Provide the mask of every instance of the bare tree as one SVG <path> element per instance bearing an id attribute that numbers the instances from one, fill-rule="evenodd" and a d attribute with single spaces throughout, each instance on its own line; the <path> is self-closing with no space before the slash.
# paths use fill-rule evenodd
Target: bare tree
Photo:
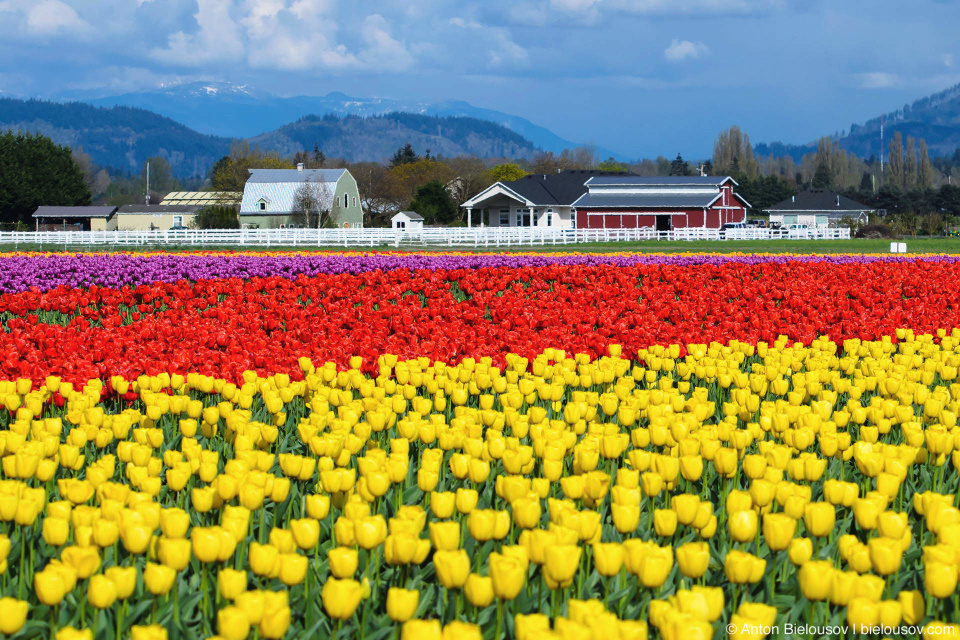
<path id="1" fill-rule="evenodd" d="M 333 193 L 327 183 L 309 179 L 298 186 L 294 194 L 292 221 L 299 226 L 310 228 L 319 228 L 328 226 L 331 221 L 331 215 L 333 203 Z"/>

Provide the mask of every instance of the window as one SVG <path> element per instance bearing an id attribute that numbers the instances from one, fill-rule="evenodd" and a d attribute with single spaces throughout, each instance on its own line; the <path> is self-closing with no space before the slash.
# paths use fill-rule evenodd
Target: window
<path id="1" fill-rule="evenodd" d="M 357 198 L 355 197 L 354 196 L 352 200 L 353 202 L 353 206 L 356 207 L 357 205 Z"/>
<path id="2" fill-rule="evenodd" d="M 532 226 L 531 223 L 531 209 L 516 209 L 516 226 L 521 227 L 521 226 L 526 227 Z"/>
<path id="3" fill-rule="evenodd" d="M 261 211 L 265 211 L 266 209 L 266 202 L 262 201 L 261 200 L 258 204 L 259 206 L 259 210 Z"/>
<path id="4" fill-rule="evenodd" d="M 501 209 L 499 212 L 499 226 L 509 226 L 509 209 Z"/>
<path id="5" fill-rule="evenodd" d="M 405 221 L 398 221 L 397 226 L 399 229 L 404 230 L 405 228 Z"/>
<path id="6" fill-rule="evenodd" d="M 577 218 L 576 211 L 575 207 L 570 209 L 570 214 L 571 228 L 576 229 L 577 227 Z"/>
<path id="7" fill-rule="evenodd" d="M 343 200 L 343 204 L 344 208 L 347 208 L 349 206 L 348 201 L 348 195 L 346 194 L 344 194 Z"/>
<path id="8" fill-rule="evenodd" d="M 546 226 L 550 227 L 551 225 L 552 227 L 552 216 L 553 216 L 552 212 L 548 211 L 545 216 L 546 220 Z"/>
<path id="9" fill-rule="evenodd" d="M 178 227 L 183 226 L 183 216 L 174 216 L 173 219 L 173 225 L 174 227 Z"/>

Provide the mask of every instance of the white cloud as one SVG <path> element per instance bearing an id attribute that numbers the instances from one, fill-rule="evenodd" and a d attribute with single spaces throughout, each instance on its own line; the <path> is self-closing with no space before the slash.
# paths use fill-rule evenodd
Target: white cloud
<path id="1" fill-rule="evenodd" d="M 783 8 L 787 5 L 786 0 L 608 0 L 604 4 L 605 8 L 617 11 L 638 14 L 655 14 L 670 15 L 693 14 L 729 15 L 762 13 Z"/>
<path id="2" fill-rule="evenodd" d="M 872 72 L 860 74 L 860 87 L 867 89 L 876 89 L 889 88 L 899 85 L 900 78 L 895 74 L 884 72 Z"/>
<path id="3" fill-rule="evenodd" d="M 367 47 L 362 55 L 363 60 L 369 65 L 385 69 L 403 70 L 408 68 L 414 63 L 414 57 L 402 43 L 393 38 L 390 32 L 390 26 L 381 14 L 374 14 L 367 17 L 364 22 L 361 31 L 363 39 Z"/>
<path id="4" fill-rule="evenodd" d="M 186 66 L 202 66 L 214 62 L 234 60 L 243 53 L 244 47 L 240 37 L 238 25 L 231 14 L 232 0 L 197 0 L 197 11 L 195 18 L 199 28 L 197 32 L 189 34 L 183 31 L 179 31 L 169 36 L 166 49 L 155 50 L 154 54 L 160 59 L 169 63 Z"/>
<path id="5" fill-rule="evenodd" d="M 942 59 L 944 66 L 948 68 L 952 67 L 954 63 L 954 58 L 952 54 L 945 54 Z"/>
<path id="6" fill-rule="evenodd" d="M 550 0 L 549 3 L 551 9 L 574 13 L 583 12 L 590 10 L 596 5 L 599 5 L 600 0 Z"/>
<path id="7" fill-rule="evenodd" d="M 673 62 L 679 62 L 691 58 L 697 59 L 708 51 L 707 46 L 700 42 L 694 42 L 687 40 L 681 40 L 673 39 L 670 45 L 664 51 L 664 56 L 666 60 Z"/>
<path id="8" fill-rule="evenodd" d="M 44 0 L 37 2 L 30 0 L 4 0 L 0 5 L 0 16 L 5 13 L 10 13 L 14 15 L 13 22 L 27 33 L 37 35 L 52 35 L 64 33 L 70 33 L 77 35 L 89 32 L 91 26 L 80 17 L 76 10 L 61 0 Z"/>

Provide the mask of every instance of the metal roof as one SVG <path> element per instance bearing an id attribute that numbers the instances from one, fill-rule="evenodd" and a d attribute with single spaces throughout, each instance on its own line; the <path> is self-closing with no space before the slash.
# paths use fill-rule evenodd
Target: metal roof
<path id="1" fill-rule="evenodd" d="M 159 204 L 166 205 L 206 205 L 229 204 L 238 204 L 242 197 L 242 192 L 191 191 L 179 191 L 168 193 Z"/>
<path id="2" fill-rule="evenodd" d="M 602 186 L 642 186 L 646 187 L 657 186 L 669 186 L 673 187 L 694 186 L 702 187 L 707 186 L 719 186 L 728 181 L 734 181 L 728 176 L 657 176 L 651 177 L 615 175 L 605 175 L 591 178 L 586 182 L 589 187 Z"/>
<path id="3" fill-rule="evenodd" d="M 338 180 L 348 172 L 344 169 L 316 170 L 274 170 L 252 169 L 250 179 L 246 182 L 240 209 L 240 215 L 290 215 L 295 209 L 294 202 L 297 190 L 304 183 L 312 183 L 327 191 L 324 195 L 330 202 L 324 204 L 325 209 L 331 207 Z M 261 199 L 269 204 L 266 210 L 261 211 L 257 205 Z"/>
<path id="4" fill-rule="evenodd" d="M 826 213 L 831 212 L 855 212 L 874 211 L 875 209 L 866 205 L 862 204 L 828 189 L 810 189 L 770 207 L 765 211 L 810 212 Z"/>
<path id="5" fill-rule="evenodd" d="M 250 175 L 246 183 L 298 183 L 307 181 L 335 183 L 346 173 L 346 169 L 307 169 L 303 170 L 291 169 L 249 169 Z"/>
<path id="6" fill-rule="evenodd" d="M 165 204 L 153 205 L 131 204 L 122 206 L 119 210 L 119 214 L 125 215 L 129 214 L 140 215 L 179 214 L 195 214 L 201 207 L 198 205 L 163 205 Z"/>
<path id="7" fill-rule="evenodd" d="M 647 193 L 605 194 L 593 192 L 585 194 L 573 204 L 578 208 L 701 208 L 709 206 L 720 197 L 720 193 L 711 191 L 702 193 Z"/>
<path id="8" fill-rule="evenodd" d="M 401 211 L 394 215 L 394 217 L 401 215 L 405 215 L 409 220 L 414 221 L 422 221 L 425 219 L 421 215 L 414 211 Z"/>
<path id="9" fill-rule="evenodd" d="M 569 206 L 587 191 L 586 182 L 598 177 L 623 176 L 622 172 L 611 172 L 595 170 L 568 170 L 552 174 L 532 174 L 516 180 L 502 183 L 503 185 L 537 205 L 552 205 Z"/>
<path id="10" fill-rule="evenodd" d="M 117 211 L 117 207 L 113 206 L 40 206 L 33 214 L 33 218 L 109 218 Z"/>

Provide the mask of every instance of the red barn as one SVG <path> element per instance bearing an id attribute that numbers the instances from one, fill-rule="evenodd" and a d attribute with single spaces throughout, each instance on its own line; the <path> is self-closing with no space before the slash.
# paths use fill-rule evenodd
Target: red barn
<path id="1" fill-rule="evenodd" d="M 586 181 L 587 192 L 573 203 L 577 228 L 635 228 L 648 227 L 660 231 L 688 228 L 719 229 L 723 224 L 746 222 L 746 208 L 751 205 L 733 190 L 737 183 L 729 176 L 685 177 L 642 177 L 629 175 L 625 176 L 595 176 Z"/>

